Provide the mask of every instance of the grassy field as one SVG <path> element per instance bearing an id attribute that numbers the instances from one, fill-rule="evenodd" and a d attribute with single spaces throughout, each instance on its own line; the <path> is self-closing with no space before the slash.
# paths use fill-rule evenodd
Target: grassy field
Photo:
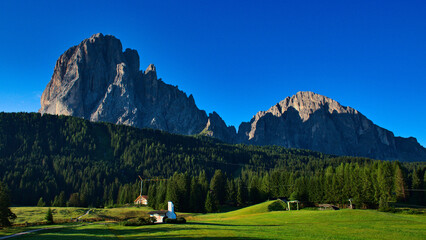
<path id="1" fill-rule="evenodd" d="M 102 239 L 421 239 L 425 239 L 426 233 L 426 215 L 416 215 L 385 213 L 372 210 L 362 210 L 318 211 L 312 210 L 268 212 L 268 205 L 272 202 L 266 202 L 254 206 L 226 213 L 210 214 L 203 214 L 187 216 L 188 223 L 180 225 L 160 224 L 135 227 L 128 227 L 117 224 L 99 224 L 69 225 L 61 229 L 47 230 L 19 237 L 19 239 Z M 130 208 L 118 210 L 108 209 L 103 211 L 115 211 L 119 215 L 128 211 L 132 212 L 138 210 L 142 212 L 147 209 L 140 209 Z"/>
<path id="2" fill-rule="evenodd" d="M 148 207 L 126 207 L 128 208 L 92 209 L 89 214 L 82 217 L 83 221 L 85 219 L 102 218 L 116 220 L 124 220 L 132 218 L 140 217 L 140 216 L 144 217 L 148 216 L 147 212 L 152 211 L 152 209 Z M 12 212 L 16 214 L 18 218 L 13 222 L 17 224 L 28 222 L 29 223 L 34 223 L 41 222 L 45 221 L 45 216 L 48 210 L 48 207 L 11 207 Z M 76 218 L 86 213 L 90 208 L 64 207 L 51 207 L 55 220 L 69 220 L 72 218 Z"/>

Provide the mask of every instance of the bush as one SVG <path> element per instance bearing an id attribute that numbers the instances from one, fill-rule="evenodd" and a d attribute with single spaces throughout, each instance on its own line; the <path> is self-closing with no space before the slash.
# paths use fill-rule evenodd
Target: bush
<path id="1" fill-rule="evenodd" d="M 155 223 L 155 218 L 151 217 L 146 218 L 140 217 L 136 220 L 123 221 L 121 224 L 125 226 L 135 226 L 150 225 Z"/>
<path id="2" fill-rule="evenodd" d="M 383 212 L 395 212 L 395 209 L 394 208 L 389 206 L 387 197 L 381 197 L 379 202 L 379 206 L 378 211 Z"/>
<path id="3" fill-rule="evenodd" d="M 280 200 L 276 200 L 278 201 L 275 201 L 268 206 L 268 211 L 282 211 L 286 210 L 286 208 L 285 203 Z"/>
<path id="4" fill-rule="evenodd" d="M 174 224 L 182 224 L 186 223 L 186 219 L 182 217 L 177 217 L 176 219 L 172 219 L 168 218 L 165 220 L 165 223 Z"/>

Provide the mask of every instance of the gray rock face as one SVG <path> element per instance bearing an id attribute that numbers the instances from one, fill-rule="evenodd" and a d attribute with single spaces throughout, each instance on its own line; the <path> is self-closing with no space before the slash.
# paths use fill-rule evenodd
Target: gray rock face
<path id="1" fill-rule="evenodd" d="M 390 160 L 396 159 L 410 161 L 426 161 L 426 149 L 420 146 L 415 139 L 395 138 L 393 133 L 376 125 L 355 109 L 343 106 L 331 99 L 321 95 L 310 92 L 299 92 L 295 95 L 287 98 L 273 106 L 269 110 L 258 112 L 249 122 L 245 122 L 240 125 L 238 133 L 238 142 L 260 145 L 278 145 L 293 148 L 309 149 L 326 153 L 340 155 L 360 156 Z"/>
<path id="2" fill-rule="evenodd" d="M 152 64 L 144 71 L 139 71 L 139 54 L 134 50 L 126 49 L 123 53 L 121 42 L 113 36 L 96 34 L 66 51 L 57 61 L 52 78 L 42 95 L 40 113 L 77 116 L 94 121 L 103 121 L 133 126 L 141 128 L 145 127 L 164 130 L 173 133 L 190 135 L 200 133 L 206 126 L 208 119 L 206 113 L 198 109 L 192 96 L 188 96 L 176 87 L 164 83 L 161 79 L 157 79 L 156 67 Z"/>
<path id="3" fill-rule="evenodd" d="M 208 136 L 220 139 L 229 143 L 235 143 L 236 139 L 236 130 L 234 126 L 230 126 L 228 127 L 221 117 L 215 112 L 214 112 L 210 114 L 209 115 L 208 121 L 206 125 L 206 126 L 202 132 L 202 134 Z"/>
<path id="4" fill-rule="evenodd" d="M 42 95 L 40 113 L 77 116 L 94 121 L 102 121 L 133 126 L 141 128 L 151 128 L 163 130 L 173 133 L 189 135 L 201 133 L 231 143 L 243 143 L 261 145 L 277 145 L 293 148 L 309 149 L 331 154 L 369 157 L 379 159 L 410 161 L 426 161 L 426 149 L 419 145 L 415 138 L 406 138 L 394 137 L 393 133 L 374 124 L 357 110 L 343 106 L 330 98 L 310 92 L 301 92 L 278 103 L 266 111 L 259 112 L 248 122 L 241 123 L 237 134 L 233 126 L 228 127 L 215 111 L 207 117 L 205 112 L 198 109 L 192 95 L 188 96 L 176 87 L 164 83 L 157 75 L 156 67 L 152 64 L 147 67 L 145 71 L 139 71 L 139 56 L 136 50 L 127 49 L 123 52 L 121 42 L 111 35 L 96 34 L 77 45 L 70 48 L 58 59 L 51 79 Z"/>

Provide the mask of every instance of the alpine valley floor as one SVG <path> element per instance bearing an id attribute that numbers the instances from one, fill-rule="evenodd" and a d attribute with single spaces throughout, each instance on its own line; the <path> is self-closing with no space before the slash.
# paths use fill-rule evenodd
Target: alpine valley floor
<path id="1" fill-rule="evenodd" d="M 59 239 L 63 240 L 72 239 L 423 239 L 426 235 L 426 214 L 415 215 L 396 213 L 385 213 L 372 210 L 355 210 L 345 209 L 337 211 L 330 210 L 326 211 L 309 210 L 291 211 L 277 211 L 269 212 L 268 207 L 271 202 L 265 202 L 253 206 L 225 213 L 209 214 L 184 214 L 188 221 L 184 224 L 159 224 L 133 227 L 129 226 L 124 226 L 114 223 L 99 224 L 95 223 L 86 223 L 82 225 L 66 225 L 62 228 L 45 230 L 18 237 L 15 239 Z M 0 236 L 5 236 L 5 230 L 0 230 Z"/>

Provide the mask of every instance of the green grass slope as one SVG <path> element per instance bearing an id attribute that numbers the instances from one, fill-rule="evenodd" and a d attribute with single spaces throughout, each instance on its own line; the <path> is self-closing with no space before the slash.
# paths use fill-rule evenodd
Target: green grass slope
<path id="1" fill-rule="evenodd" d="M 176 225 L 166 224 L 159 224 L 135 227 L 128 227 L 115 224 L 90 224 L 82 226 L 68 226 L 62 229 L 47 230 L 20 237 L 20 239 L 130 239 L 248 239 L 383 239 L 423 239 L 426 234 L 426 215 L 416 215 L 385 213 L 372 210 L 352 210 L 346 209 L 338 211 L 314 211 L 310 210 L 292 211 L 268 211 L 268 207 L 273 201 L 263 203 L 227 213 L 197 215 L 189 216 L 187 224 Z"/>

